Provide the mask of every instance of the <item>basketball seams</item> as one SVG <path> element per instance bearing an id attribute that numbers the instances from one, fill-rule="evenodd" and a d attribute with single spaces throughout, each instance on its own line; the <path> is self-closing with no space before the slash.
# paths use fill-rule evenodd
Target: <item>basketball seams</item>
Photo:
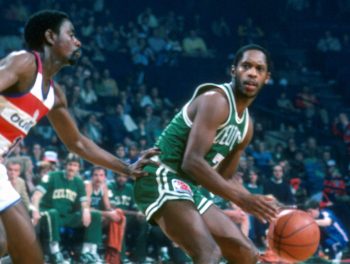
<path id="1" fill-rule="evenodd" d="M 271 249 L 279 256 L 283 259 L 297 261 L 302 261 L 311 256 L 310 254 L 313 254 L 316 249 L 318 245 L 319 241 L 316 241 L 316 233 L 320 232 L 318 226 L 305 212 L 294 210 L 292 212 L 282 215 L 278 218 L 270 228 L 267 238 L 270 243 Z M 315 235 L 315 239 L 303 239 L 303 234 L 307 234 L 308 237 Z M 284 234 L 287 230 L 289 234 Z M 307 221 L 309 217 L 311 222 Z M 291 214 L 288 216 L 286 215 Z"/>
<path id="2" fill-rule="evenodd" d="M 288 215 L 287 213 L 288 218 L 286 220 L 283 225 L 279 234 L 278 235 L 277 230 L 278 229 L 274 228 L 274 235 L 277 235 L 277 248 L 278 254 L 280 254 L 281 248 L 280 249 L 282 237 L 283 232 L 289 221 L 292 217 L 293 215 L 291 212 L 288 217 Z M 275 227 L 277 226 L 276 224 Z"/>
<path id="3" fill-rule="evenodd" d="M 315 246 L 313 245 L 318 244 L 318 242 L 314 242 L 306 244 L 291 244 L 280 242 L 279 243 L 279 245 L 283 246 L 298 247 L 306 247 Z M 269 237 L 269 239 L 275 243 L 276 242 L 279 242 L 277 241 L 273 239 L 274 238 Z"/>
<path id="4" fill-rule="evenodd" d="M 282 239 L 285 239 L 290 237 L 294 235 L 294 234 L 299 232 L 302 231 L 302 230 L 307 228 L 311 226 L 312 225 L 318 225 L 313 222 L 312 222 L 308 224 L 299 228 L 299 229 L 294 230 L 293 232 L 287 235 L 282 237 Z"/>

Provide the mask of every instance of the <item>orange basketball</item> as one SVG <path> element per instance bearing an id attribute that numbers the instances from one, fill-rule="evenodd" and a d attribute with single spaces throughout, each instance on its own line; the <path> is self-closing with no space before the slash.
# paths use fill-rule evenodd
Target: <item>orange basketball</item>
<path id="1" fill-rule="evenodd" d="M 320 237 L 320 231 L 318 226 L 314 219 L 306 212 L 299 210 L 286 210 L 281 212 L 277 219 L 272 223 L 270 225 L 267 237 L 269 246 L 278 256 L 287 261 L 296 262 L 305 260 L 312 256 L 318 248 Z"/>

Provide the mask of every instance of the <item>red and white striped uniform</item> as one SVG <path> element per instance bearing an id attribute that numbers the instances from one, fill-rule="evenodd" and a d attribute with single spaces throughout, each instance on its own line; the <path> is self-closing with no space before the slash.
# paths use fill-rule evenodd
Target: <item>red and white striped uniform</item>
<path id="1" fill-rule="evenodd" d="M 32 127 L 36 125 L 41 118 L 46 115 L 49 110 L 54 106 L 54 95 L 53 82 L 51 81 L 48 93 L 44 97 L 43 90 L 43 86 L 42 65 L 40 57 L 38 53 L 34 52 L 37 63 L 37 74 L 34 85 L 24 93 L 14 95 L 4 94 L 0 94 L 0 156 L 1 156 L 7 153 L 15 143 L 24 138 Z"/>

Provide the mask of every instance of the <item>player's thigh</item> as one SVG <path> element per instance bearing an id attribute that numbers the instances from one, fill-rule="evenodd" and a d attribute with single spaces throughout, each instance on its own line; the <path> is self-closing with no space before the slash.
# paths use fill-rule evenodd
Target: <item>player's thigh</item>
<path id="1" fill-rule="evenodd" d="M 201 216 L 192 202 L 185 200 L 175 200 L 166 202 L 154 216 L 153 218 L 168 237 L 180 246 L 192 256 L 201 253 L 205 249 L 209 250 L 218 248 L 216 244 Z"/>
<path id="2" fill-rule="evenodd" d="M 32 223 L 27 211 L 21 201 L 7 209 L 1 213 L 1 219 L 6 230 L 8 246 L 8 250 L 12 258 L 14 263 L 43 263 L 43 257 L 42 252 L 35 233 Z"/>
<path id="3" fill-rule="evenodd" d="M 220 247 L 223 254 L 226 258 L 237 257 L 240 252 L 247 251 L 257 251 L 253 243 L 245 236 L 237 225 L 223 213 L 223 211 L 213 204 L 202 216 L 204 221 L 215 240 Z"/>

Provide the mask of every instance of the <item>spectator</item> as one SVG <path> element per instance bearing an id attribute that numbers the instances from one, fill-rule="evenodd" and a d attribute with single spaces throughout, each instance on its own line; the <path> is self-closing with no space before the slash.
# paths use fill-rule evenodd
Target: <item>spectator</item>
<path id="1" fill-rule="evenodd" d="M 80 98 L 83 103 L 85 109 L 88 110 L 96 110 L 97 105 L 98 97 L 94 89 L 92 79 L 88 78 L 86 78 L 84 82 L 84 84 L 80 92 Z"/>
<path id="2" fill-rule="evenodd" d="M 54 263 L 68 263 L 65 262 L 59 246 L 60 236 L 59 231 L 61 227 L 70 227 L 75 228 L 80 227 L 84 227 L 84 241 L 80 258 L 80 261 L 84 263 L 102 263 L 101 259 L 97 253 L 97 245 L 100 244 L 102 239 L 101 234 L 102 229 L 101 224 L 101 214 L 90 210 L 85 191 L 84 184 L 78 173 L 80 169 L 80 158 L 74 154 L 69 154 L 67 157 L 64 171 L 53 172 L 43 177 L 32 197 L 32 201 L 35 209 L 33 212 L 33 222 L 35 225 L 39 222 L 47 228 L 49 233 L 48 237 L 50 249 L 50 260 Z"/>
<path id="3" fill-rule="evenodd" d="M 283 112 L 281 113 L 289 114 L 298 112 L 298 111 L 294 106 L 292 102 L 287 96 L 285 92 L 282 92 L 276 102 L 277 103 L 277 107 Z"/>
<path id="4" fill-rule="evenodd" d="M 321 209 L 318 201 L 310 200 L 305 206 L 305 208 L 316 221 L 316 222 L 320 227 L 321 233 L 321 237 L 320 246 L 322 250 L 334 264 L 342 263 L 341 262 L 343 251 L 346 247 L 349 241 L 349 238 L 343 226 L 343 224 L 337 217 L 332 210 L 327 208 Z"/>
<path id="5" fill-rule="evenodd" d="M 207 48 L 206 44 L 203 38 L 199 36 L 195 30 L 190 30 L 188 36 L 183 39 L 183 44 L 182 42 L 184 53 L 185 55 L 193 57 L 207 57 L 209 56 L 209 52 Z"/>
<path id="6" fill-rule="evenodd" d="M 32 162 L 34 166 L 33 171 L 34 169 L 34 173 L 37 173 L 38 162 L 40 162 L 42 160 L 43 156 L 43 149 L 41 145 L 42 144 L 36 143 L 35 142 L 32 146 L 32 150 L 31 151 L 30 156 L 32 160 Z"/>
<path id="7" fill-rule="evenodd" d="M 90 116 L 89 114 L 87 121 L 84 125 L 83 130 L 85 135 L 89 138 L 90 138 L 99 145 L 102 145 L 104 141 L 103 126 L 99 121 L 96 115 L 97 114 L 91 114 Z"/>
<path id="8" fill-rule="evenodd" d="M 29 212 L 30 205 L 30 202 L 29 195 L 27 191 L 25 181 L 20 177 L 21 169 L 21 162 L 16 158 L 9 158 L 11 159 L 7 160 L 5 164 L 7 169 L 7 173 L 10 181 L 12 185 L 15 189 L 20 195 L 24 205 Z"/>
<path id="9" fill-rule="evenodd" d="M 227 23 L 225 18 L 222 16 L 217 20 L 213 21 L 213 22 L 211 26 L 212 34 L 213 32 L 214 36 L 219 38 L 224 39 L 231 36 L 231 32 L 230 28 Z"/>
<path id="10" fill-rule="evenodd" d="M 265 231 L 266 227 L 255 217 L 251 215 L 249 215 L 249 237 L 258 245 L 262 246 L 264 242 L 265 235 Z M 244 185 L 245 187 L 250 193 L 255 194 L 264 194 L 263 187 L 259 181 L 259 175 L 257 171 L 253 170 L 251 170 L 249 174 L 249 182 L 245 183 Z"/>
<path id="11" fill-rule="evenodd" d="M 273 176 L 269 179 L 263 184 L 263 188 L 264 194 L 269 195 L 269 194 L 274 196 L 278 201 L 287 205 L 291 205 L 295 204 L 295 199 L 292 193 L 291 188 L 291 187 L 287 181 L 285 181 L 284 176 L 284 172 L 282 166 L 276 164 L 273 168 Z"/>
<path id="12" fill-rule="evenodd" d="M 241 45 L 244 45 L 253 43 L 257 43 L 261 42 L 261 38 L 265 35 L 264 34 L 263 30 L 259 27 L 255 25 L 253 19 L 250 17 L 248 17 L 245 22 L 244 24 L 240 24 L 238 27 L 238 37 L 239 35 Z"/>
<path id="13" fill-rule="evenodd" d="M 118 174 L 116 178 L 115 182 L 111 182 L 108 187 L 110 191 L 109 195 L 111 203 L 114 208 L 118 208 L 122 209 L 127 219 L 125 241 L 122 252 L 122 259 L 126 259 L 125 251 L 129 251 L 131 254 L 130 258 L 136 262 L 141 262 L 145 260 L 147 256 L 147 239 L 149 226 L 145 219 L 144 215 L 138 211 L 136 205 L 134 201 L 133 191 L 133 187 L 128 181 L 128 175 Z"/>
<path id="14" fill-rule="evenodd" d="M 266 143 L 263 141 L 256 141 L 255 143 L 255 147 L 252 153 L 252 155 L 254 158 L 256 166 L 258 167 L 262 174 L 267 175 L 270 173 L 270 167 L 273 163 L 273 159 L 271 151 L 267 148 L 266 147 Z"/>
<path id="15" fill-rule="evenodd" d="M 128 114 L 124 112 L 124 107 L 123 105 L 119 103 L 116 107 L 116 114 L 121 120 L 125 128 L 125 129 L 130 135 L 137 130 L 137 126 L 134 121 L 132 117 Z"/>
<path id="16" fill-rule="evenodd" d="M 322 52 L 338 52 L 342 49 L 340 41 L 338 38 L 333 36 L 331 31 L 330 30 L 326 30 L 324 34 L 319 40 L 317 44 L 317 49 Z"/>
<path id="17" fill-rule="evenodd" d="M 103 72 L 101 82 L 102 80 L 103 90 L 104 91 L 99 91 L 99 96 L 108 97 L 106 98 L 114 97 L 118 96 L 119 92 L 119 90 L 118 85 L 115 79 L 111 77 L 109 69 L 104 69 Z"/>
<path id="18" fill-rule="evenodd" d="M 85 186 L 88 200 L 93 211 L 99 212 L 102 216 L 103 225 L 107 228 L 107 236 L 108 236 L 106 244 L 106 255 L 105 259 L 110 263 L 120 263 L 120 254 L 122 247 L 122 242 L 124 237 L 125 229 L 125 218 L 124 214 L 122 210 L 118 208 L 112 209 L 109 198 L 109 191 L 106 180 L 106 172 L 104 168 L 100 167 L 93 167 L 91 171 L 91 181 L 86 181 Z"/>

